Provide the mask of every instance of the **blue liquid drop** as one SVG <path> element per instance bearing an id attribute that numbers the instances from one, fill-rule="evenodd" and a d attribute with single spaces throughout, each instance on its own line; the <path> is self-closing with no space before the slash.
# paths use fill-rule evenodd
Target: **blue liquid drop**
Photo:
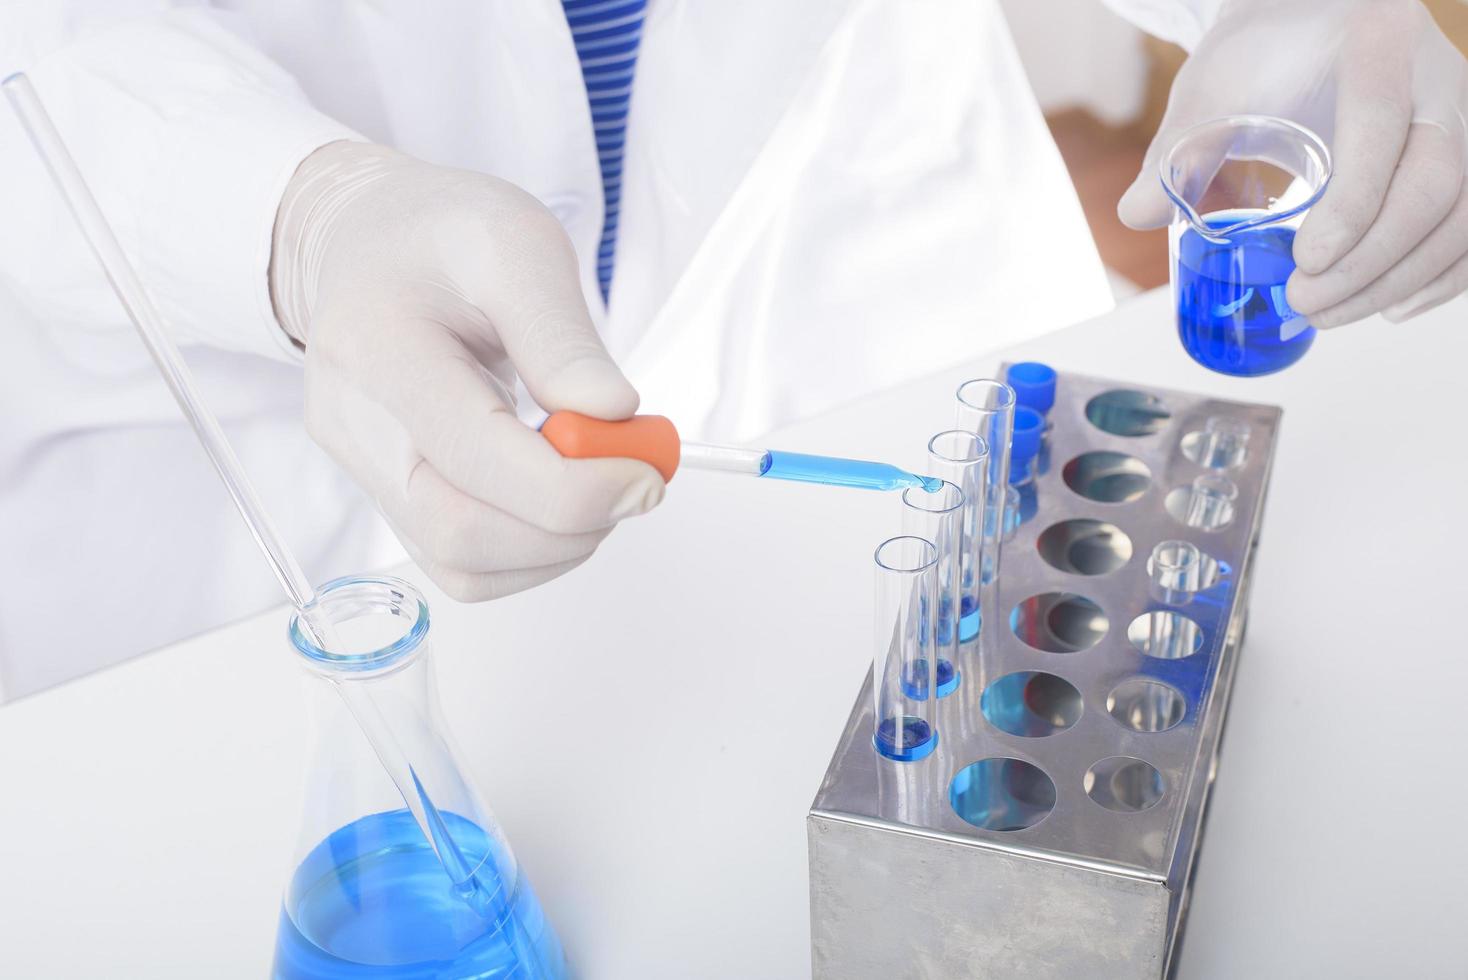
<path id="1" fill-rule="evenodd" d="M 453 813 L 440 813 L 460 852 L 478 867 L 470 879 L 456 889 L 407 809 L 370 814 L 333 832 L 308 854 L 293 876 L 280 921 L 272 977 L 276 980 L 413 980 L 446 977 L 473 977 L 485 980 L 565 980 L 567 974 L 560 944 L 523 875 L 507 886 L 497 872 L 498 845 L 475 824 Z"/>
<path id="2" fill-rule="evenodd" d="M 937 734 L 926 721 L 910 716 L 903 716 L 900 720 L 901 724 L 902 742 L 900 748 L 897 744 L 898 718 L 883 719 L 874 735 L 874 744 L 879 754 L 896 761 L 917 761 L 929 755 L 937 745 Z"/>
<path id="3" fill-rule="evenodd" d="M 1285 285 L 1295 266 L 1292 253 L 1295 230 L 1284 227 L 1251 228 L 1229 236 L 1228 242 L 1210 242 L 1190 227 L 1179 236 L 1176 293 L 1179 337 L 1192 359 L 1216 372 L 1237 376 L 1259 376 L 1279 371 L 1297 362 L 1312 345 L 1316 330 L 1290 308 L 1285 299 Z M 1205 222 L 1212 228 L 1223 228 L 1249 218 L 1254 212 L 1233 211 L 1211 216 Z"/>

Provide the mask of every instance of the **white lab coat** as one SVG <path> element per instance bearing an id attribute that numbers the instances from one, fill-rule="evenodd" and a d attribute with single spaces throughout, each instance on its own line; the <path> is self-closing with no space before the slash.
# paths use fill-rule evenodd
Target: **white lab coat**
<path id="1" fill-rule="evenodd" d="M 256 0 L 209 5 L 147 0 L 10 0 L 0 14 L 0 73 L 27 70 L 197 371 L 201 387 L 306 567 L 318 580 L 382 563 L 396 552 L 369 502 L 303 435 L 299 358 L 274 323 L 266 278 L 275 205 L 296 164 L 318 146 L 340 137 L 378 140 L 436 163 L 494 173 L 529 189 L 561 218 L 580 255 L 584 290 L 609 347 L 642 393 L 645 410 L 669 414 L 689 436 L 735 440 L 1105 310 L 1111 297 L 1076 200 L 993 0 L 651 0 L 628 125 L 622 212 L 610 313 L 594 285 L 602 194 L 583 80 L 559 0 L 378 0 Z M 277 590 L 12 118 L 0 110 L 0 332 L 0 698 L 18 696 L 275 603 Z M 1110 0 L 1177 38 L 1197 33 L 1215 0 Z"/>

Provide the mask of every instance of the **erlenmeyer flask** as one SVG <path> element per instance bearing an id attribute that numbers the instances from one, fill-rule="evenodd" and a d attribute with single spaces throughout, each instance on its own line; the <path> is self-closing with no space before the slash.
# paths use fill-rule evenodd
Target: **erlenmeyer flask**
<path id="1" fill-rule="evenodd" d="M 1162 185 L 1175 206 L 1170 229 L 1170 277 L 1180 339 L 1192 359 L 1213 370 L 1238 377 L 1276 373 L 1300 359 L 1310 347 L 1317 331 L 1286 302 L 1286 284 L 1295 267 L 1292 248 L 1296 232 L 1310 207 L 1322 196 L 1331 175 L 1330 152 L 1318 136 L 1293 122 L 1268 116 L 1232 116 L 1201 124 L 1185 132 L 1160 163 Z"/>
<path id="2" fill-rule="evenodd" d="M 354 577 L 332 581 L 319 592 L 320 617 L 334 626 L 339 653 L 324 652 L 302 631 L 298 616 L 291 619 L 290 640 L 308 671 L 316 744 L 308 770 L 304 816 L 295 869 L 285 893 L 273 968 L 276 980 L 317 980 L 321 978 L 481 978 L 485 980 L 564 980 L 566 972 L 560 943 L 491 814 L 479 800 L 456 761 L 440 715 L 429 646 L 429 611 L 420 594 L 406 582 L 388 577 Z M 386 743 L 406 765 L 409 802 L 395 787 L 377 756 Z M 369 741 L 361 717 L 374 732 Z"/>

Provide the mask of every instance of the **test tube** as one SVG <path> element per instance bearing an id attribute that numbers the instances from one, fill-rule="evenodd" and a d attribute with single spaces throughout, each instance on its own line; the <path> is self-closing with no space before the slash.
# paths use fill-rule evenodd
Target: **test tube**
<path id="1" fill-rule="evenodd" d="M 986 484 L 990 453 L 986 441 L 971 431 L 954 429 L 935 434 L 928 443 L 929 472 L 956 486 L 965 494 L 960 532 L 959 595 L 959 643 L 966 643 L 978 637 L 981 624 L 980 588 L 981 582 L 983 531 L 986 518 Z"/>
<path id="2" fill-rule="evenodd" d="M 935 721 L 935 697 L 928 695 L 936 689 L 936 660 L 924 646 L 924 634 L 931 638 L 937 588 L 937 549 L 933 543 L 915 536 L 901 536 L 885 540 L 875 551 L 874 655 L 872 685 L 874 701 L 874 746 L 879 754 L 894 761 L 908 762 L 923 759 L 935 749 L 938 737 Z"/>
<path id="3" fill-rule="evenodd" d="M 1149 564 L 1153 596 L 1165 604 L 1180 605 L 1187 603 L 1198 590 L 1201 582 L 1202 554 L 1199 548 L 1190 542 L 1179 540 L 1167 540 L 1159 543 L 1154 547 Z"/>
<path id="4" fill-rule="evenodd" d="M 986 479 L 985 506 L 986 510 L 983 531 L 982 584 L 988 584 L 998 577 L 1004 525 L 1005 489 L 1008 485 L 1010 451 L 1016 400 L 1014 389 L 1002 382 L 994 379 L 977 379 L 965 382 L 957 390 L 957 428 L 972 432 L 984 439 L 991 453 Z"/>
<path id="5" fill-rule="evenodd" d="M 1023 506 L 1023 494 L 1019 487 L 1012 485 L 1005 488 L 1005 522 L 1003 534 L 1003 541 L 1007 543 L 1013 539 L 1024 519 Z M 1026 488 L 1033 492 L 1032 486 Z"/>
<path id="6" fill-rule="evenodd" d="M 1229 469 L 1242 463 L 1247 451 L 1247 445 L 1250 435 L 1250 426 L 1242 420 L 1223 416 L 1212 416 L 1205 420 L 1198 463 L 1203 466 L 1212 469 Z"/>
<path id="7" fill-rule="evenodd" d="M 1239 491 L 1237 485 L 1227 477 L 1214 473 L 1208 473 L 1197 476 L 1190 487 L 1185 522 L 1188 526 L 1208 530 L 1216 530 L 1226 525 L 1233 519 L 1235 504 Z"/>
<path id="8" fill-rule="evenodd" d="M 960 591 L 962 556 L 962 522 L 965 497 L 961 489 L 953 483 L 945 480 L 937 491 L 930 492 L 920 488 L 910 488 L 902 492 L 904 534 L 922 538 L 933 543 L 937 553 L 937 598 L 930 647 L 936 656 L 936 691 L 940 698 L 952 693 L 960 683 L 957 655 L 959 642 L 958 611 L 961 607 Z"/>

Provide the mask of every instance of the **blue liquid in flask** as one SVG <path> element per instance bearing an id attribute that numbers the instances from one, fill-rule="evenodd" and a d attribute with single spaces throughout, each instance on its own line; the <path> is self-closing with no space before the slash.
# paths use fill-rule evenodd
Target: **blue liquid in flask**
<path id="1" fill-rule="evenodd" d="M 927 721 L 911 716 L 903 716 L 899 719 L 890 717 L 883 720 L 874 735 L 874 742 L 879 753 L 887 758 L 899 761 L 917 761 L 931 754 L 937 744 L 937 736 Z M 895 742 L 900 721 L 904 744 L 899 748 Z"/>
<path id="2" fill-rule="evenodd" d="M 402 809 L 368 815 L 333 832 L 309 853 L 293 876 L 280 922 L 272 977 L 278 980 L 445 980 L 470 977 L 480 980 L 567 980 L 562 948 L 523 874 L 509 894 L 495 867 L 496 844 L 479 827 L 457 815 L 442 813 L 447 828 L 466 858 L 478 865 L 476 893 L 467 900 L 454 887 L 409 811 Z"/>
<path id="3" fill-rule="evenodd" d="M 1317 331 L 1289 307 L 1285 296 L 1287 280 L 1295 268 L 1292 252 L 1295 230 L 1273 225 L 1231 233 L 1224 242 L 1209 241 L 1190 226 L 1180 234 L 1177 250 L 1176 291 L 1179 337 L 1192 359 L 1216 372 L 1237 376 L 1257 376 L 1277 372 L 1297 362 L 1312 345 Z M 1210 215 L 1204 222 L 1211 228 L 1224 228 L 1256 216 L 1259 212 L 1233 211 Z"/>

